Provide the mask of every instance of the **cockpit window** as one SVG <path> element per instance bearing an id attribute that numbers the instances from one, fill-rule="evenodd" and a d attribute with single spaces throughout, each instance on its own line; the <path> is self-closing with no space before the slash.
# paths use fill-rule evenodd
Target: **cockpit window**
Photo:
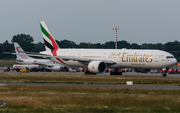
<path id="1" fill-rule="evenodd" d="M 175 57 L 172 56 L 167 56 L 166 59 L 173 58 Z"/>

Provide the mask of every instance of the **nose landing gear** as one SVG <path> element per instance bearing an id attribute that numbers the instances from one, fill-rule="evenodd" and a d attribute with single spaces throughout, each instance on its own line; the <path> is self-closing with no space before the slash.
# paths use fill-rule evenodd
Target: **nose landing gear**
<path id="1" fill-rule="evenodd" d="M 167 76 L 166 72 L 163 71 L 162 73 L 162 77 L 166 77 Z"/>
<path id="2" fill-rule="evenodd" d="M 163 68 L 162 71 L 162 77 L 167 77 L 167 70 L 169 70 L 169 68 Z"/>

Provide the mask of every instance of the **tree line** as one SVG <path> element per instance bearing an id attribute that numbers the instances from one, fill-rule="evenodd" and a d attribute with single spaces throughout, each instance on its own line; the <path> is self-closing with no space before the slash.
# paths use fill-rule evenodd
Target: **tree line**
<path id="1" fill-rule="evenodd" d="M 17 34 L 19 35 L 14 35 L 11 41 L 11 43 L 6 40 L 4 43 L 0 43 L 0 59 L 10 59 L 15 58 L 17 57 L 13 55 L 3 54 L 3 52 L 14 52 L 14 47 L 13 42 L 17 42 L 24 50 L 25 51 L 32 52 L 36 52 L 45 51 L 44 42 L 34 43 L 33 44 L 34 40 L 32 36 L 24 34 Z M 172 42 L 168 42 L 164 44 L 160 43 L 155 44 L 149 43 L 144 43 L 140 45 L 136 43 L 127 43 L 129 42 L 122 40 L 124 41 L 118 41 L 117 44 L 117 48 L 119 49 L 123 48 L 130 49 L 154 49 L 163 50 L 168 52 L 174 55 L 179 62 L 180 60 L 180 42 L 176 41 Z M 114 49 L 115 47 L 115 43 L 114 41 L 106 42 L 102 44 L 100 43 L 96 43 L 82 42 L 78 44 L 76 44 L 76 42 L 68 40 L 64 39 L 66 40 L 56 40 L 56 41 L 60 48 L 88 48 L 107 49 Z"/>

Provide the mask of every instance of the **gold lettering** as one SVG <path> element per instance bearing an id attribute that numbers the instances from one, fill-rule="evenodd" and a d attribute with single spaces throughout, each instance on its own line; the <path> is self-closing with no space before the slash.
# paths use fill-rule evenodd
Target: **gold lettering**
<path id="1" fill-rule="evenodd" d="M 144 54 L 143 57 L 143 62 L 145 62 L 145 58 L 146 54 Z"/>
<path id="2" fill-rule="evenodd" d="M 115 53 L 112 53 L 112 56 L 115 56 Z"/>
<path id="3" fill-rule="evenodd" d="M 123 53 L 122 58 L 122 62 L 126 62 L 127 60 L 125 56 L 125 54 L 126 54 L 128 53 Z M 124 60 L 125 57 L 126 60 Z"/>
<path id="4" fill-rule="evenodd" d="M 128 60 L 129 62 L 133 62 L 133 55 L 129 54 L 130 55 L 126 55 L 128 56 Z"/>
<path id="5" fill-rule="evenodd" d="M 136 62 L 138 62 L 138 60 L 137 59 L 139 55 L 136 55 Z"/>
<path id="6" fill-rule="evenodd" d="M 136 53 L 132 54 L 123 53 L 122 56 L 122 62 L 144 62 L 151 63 L 153 60 L 153 55 L 145 55 L 147 54 L 141 55 Z M 117 54 L 114 55 L 116 56 L 120 56 L 121 53 L 117 53 Z"/>
<path id="7" fill-rule="evenodd" d="M 146 60 L 145 60 L 148 64 L 149 60 L 148 62 L 149 56 L 148 54 L 146 57 Z"/>
<path id="8" fill-rule="evenodd" d="M 109 56 L 114 56 L 112 57 L 119 56 L 121 55 L 121 53 L 110 53 Z"/>
<path id="9" fill-rule="evenodd" d="M 150 62 L 154 61 L 153 60 L 153 57 L 152 59 L 153 55 L 150 55 Z"/>
<path id="10" fill-rule="evenodd" d="M 117 53 L 116 56 L 120 56 L 121 54 L 122 53 Z"/>
<path id="11" fill-rule="evenodd" d="M 134 62 L 138 62 L 136 60 L 136 52 L 134 55 Z"/>
<path id="12" fill-rule="evenodd" d="M 142 55 L 138 55 L 140 56 L 138 59 L 139 62 L 142 62 Z"/>

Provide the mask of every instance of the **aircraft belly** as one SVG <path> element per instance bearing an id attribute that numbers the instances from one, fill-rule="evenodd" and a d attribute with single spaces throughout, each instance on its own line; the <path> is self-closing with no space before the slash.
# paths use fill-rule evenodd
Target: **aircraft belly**
<path id="1" fill-rule="evenodd" d="M 66 60 L 66 64 L 71 67 L 87 67 L 85 65 L 80 62 L 71 60 L 67 61 Z"/>
<path id="2" fill-rule="evenodd" d="M 139 62 L 124 62 L 126 63 L 122 62 L 121 65 L 122 67 L 127 68 L 144 68 L 148 69 L 152 67 L 153 66 L 149 63 Z"/>

